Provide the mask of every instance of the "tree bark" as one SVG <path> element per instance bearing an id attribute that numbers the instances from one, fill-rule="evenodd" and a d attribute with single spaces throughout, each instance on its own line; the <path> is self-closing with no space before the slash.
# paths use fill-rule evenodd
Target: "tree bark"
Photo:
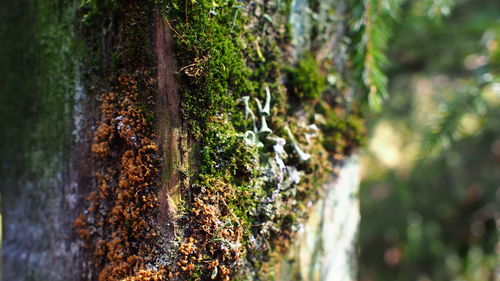
<path id="1" fill-rule="evenodd" d="M 4 280 L 277 280 L 355 280 L 354 240 L 359 219 L 357 196 L 359 165 L 353 153 L 359 144 L 360 122 L 354 106 L 349 53 L 349 5 L 343 1 L 196 1 L 47 1 L 5 0 L 0 11 L 0 34 L 6 43 L 0 46 L 1 165 L 2 273 Z M 266 102 L 271 96 L 270 109 L 266 112 Z"/>

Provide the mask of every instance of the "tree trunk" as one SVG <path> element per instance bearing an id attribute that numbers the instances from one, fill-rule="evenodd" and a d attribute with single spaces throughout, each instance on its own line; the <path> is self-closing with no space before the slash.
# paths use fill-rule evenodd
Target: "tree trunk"
<path id="1" fill-rule="evenodd" d="M 345 1 L 187 1 L 173 0 L 143 1 L 13 1 L 5 0 L 0 11 L 0 32 L 5 43 L 0 46 L 1 166 L 2 276 L 6 280 L 355 280 L 354 240 L 359 219 L 357 198 L 358 164 L 353 152 L 362 141 L 362 123 L 353 103 L 354 84 L 352 78 L 348 21 L 352 7 Z"/>

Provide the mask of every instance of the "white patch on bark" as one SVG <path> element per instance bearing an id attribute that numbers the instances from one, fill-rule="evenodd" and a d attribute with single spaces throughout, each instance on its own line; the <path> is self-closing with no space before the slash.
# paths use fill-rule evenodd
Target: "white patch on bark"
<path id="1" fill-rule="evenodd" d="M 350 157 L 344 164 L 340 171 L 338 178 L 327 183 L 325 187 L 325 193 L 313 208 L 307 221 L 299 230 L 297 235 L 296 246 L 290 253 L 290 259 L 297 261 L 293 264 L 283 266 L 280 280 L 289 280 L 290 276 L 304 280 L 352 281 L 356 279 L 356 260 L 355 243 L 360 219 L 358 193 L 360 177 L 359 178 L 360 167 L 357 155 Z"/>

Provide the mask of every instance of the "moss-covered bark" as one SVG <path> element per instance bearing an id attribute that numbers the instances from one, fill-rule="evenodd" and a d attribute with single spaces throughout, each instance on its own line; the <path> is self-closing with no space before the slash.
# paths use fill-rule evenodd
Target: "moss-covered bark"
<path id="1" fill-rule="evenodd" d="M 3 254 L 6 280 L 162 280 L 255 280 L 290 279 L 283 269 L 298 264 L 284 261 L 313 205 L 324 196 L 323 204 L 330 202 L 325 187 L 330 189 L 345 156 L 362 143 L 362 122 L 353 105 L 353 74 L 349 67 L 348 6 L 342 1 L 202 1 L 158 0 L 154 1 L 87 1 L 63 5 L 57 1 L 9 2 L 12 11 L 25 14 L 6 24 L 2 31 L 14 44 L 1 47 L 6 82 L 2 84 L 2 105 L 11 104 L 13 109 L 2 114 L 7 164 L 2 166 L 2 210 L 5 228 Z M 24 30 L 16 42 L 16 28 Z M 34 206 L 26 217 L 27 204 Z M 299 272 L 293 278 L 308 278 Z M 17 235 L 25 229 L 26 236 Z"/>
<path id="2" fill-rule="evenodd" d="M 70 227 L 78 212 L 79 198 L 83 196 L 88 188 L 78 188 L 77 179 L 84 184 L 89 176 L 88 171 L 78 159 L 84 154 L 85 146 L 73 131 L 80 122 L 74 100 L 82 98 L 78 69 L 81 49 L 74 32 L 74 21 L 78 5 L 73 1 L 3 1 L 0 18 L 2 44 L 0 48 L 0 89 L 1 163 L 2 217 L 3 221 L 2 254 L 4 280 L 67 280 L 84 272 L 85 260 L 81 259 L 77 237 Z"/>

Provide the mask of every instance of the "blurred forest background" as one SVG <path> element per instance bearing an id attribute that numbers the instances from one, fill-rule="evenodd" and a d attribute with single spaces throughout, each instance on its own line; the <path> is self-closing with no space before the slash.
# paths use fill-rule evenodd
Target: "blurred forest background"
<path id="1" fill-rule="evenodd" d="M 500 280 L 500 63 L 500 0 L 442 1 L 408 1 L 403 7 L 389 47 L 388 58 L 389 97 L 383 107 L 383 112 L 366 118 L 371 133 L 363 162 L 364 169 L 360 196 L 361 202 L 361 223 L 359 249 L 359 281 L 395 280 L 414 281 L 475 281 Z"/>

